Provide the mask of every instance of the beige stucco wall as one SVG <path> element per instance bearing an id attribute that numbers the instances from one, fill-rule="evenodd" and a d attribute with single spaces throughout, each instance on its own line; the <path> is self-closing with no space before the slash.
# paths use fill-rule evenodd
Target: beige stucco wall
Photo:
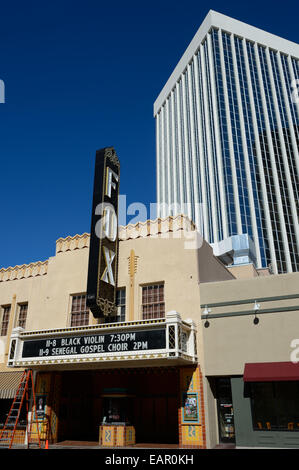
<path id="1" fill-rule="evenodd" d="M 252 266 L 228 270 L 213 255 L 211 247 L 205 242 L 197 248 L 191 248 L 184 237 L 173 233 L 156 236 L 150 236 L 140 231 L 139 235 L 125 235 L 120 241 L 118 287 L 126 287 L 126 320 L 133 311 L 133 320 L 141 319 L 142 285 L 150 283 L 165 282 L 165 312 L 176 310 L 183 319 L 192 319 L 197 327 L 197 346 L 202 373 L 208 376 L 242 374 L 245 362 L 288 361 L 290 353 L 290 342 L 299 335 L 299 311 L 261 314 L 258 326 L 253 324 L 254 315 L 216 318 L 210 318 L 210 328 L 205 328 L 201 317 L 204 305 L 235 301 L 236 305 L 211 307 L 211 315 L 245 311 L 252 308 L 253 304 L 241 304 L 242 300 L 298 294 L 299 273 L 275 276 L 271 275 L 259 276 Z M 19 303 L 28 302 L 27 330 L 67 328 L 70 324 L 71 295 L 86 293 L 89 248 L 89 234 L 57 240 L 56 253 L 40 266 L 35 264 L 0 270 L 0 306 L 16 304 L 16 308 L 12 309 L 10 329 L 16 326 Z M 218 437 L 216 403 L 208 382 L 204 378 L 204 390 L 208 447 L 216 445 Z M 261 302 L 261 310 L 280 307 L 296 306 L 299 299 L 269 300 Z M 0 371 L 6 362 L 8 336 L 0 338 Z M 129 260 L 134 256 L 134 269 L 130 271 Z M 90 313 L 90 324 L 97 322 Z M 133 308 L 129 301 L 133 298 Z"/>
<path id="2" fill-rule="evenodd" d="M 190 240 L 185 238 L 182 232 L 168 232 L 155 236 L 147 236 L 141 232 L 133 237 L 130 231 L 124 235 L 119 244 L 119 264 L 118 287 L 126 287 L 126 320 L 136 320 L 141 319 L 142 285 L 163 282 L 165 287 L 165 312 L 176 310 L 183 319 L 193 319 L 197 328 L 197 349 L 200 363 L 204 356 L 201 322 L 200 293 L 199 286 L 201 282 L 224 281 L 232 280 L 233 276 L 213 255 L 211 247 L 205 242 L 190 247 Z M 89 235 L 78 236 L 58 240 L 56 244 L 56 254 L 47 260 L 43 270 L 38 270 L 35 265 L 0 271 L 0 306 L 11 304 L 15 295 L 16 310 L 11 312 L 11 328 L 17 325 L 18 311 L 18 303 L 28 302 L 28 311 L 26 330 L 55 329 L 69 327 L 70 321 L 71 295 L 86 293 L 89 248 Z M 9 341 L 9 336 L 0 338 L 0 371 L 8 360 L 5 354 Z M 135 269 L 130 271 L 129 261 L 133 255 Z M 98 322 L 90 313 L 90 323 Z M 208 395 L 209 406 L 213 406 L 212 397 Z M 130 319 L 130 309 L 134 314 Z M 131 298 L 133 298 L 133 306 L 131 309 Z"/>
<path id="3" fill-rule="evenodd" d="M 211 306 L 209 328 L 203 328 L 203 336 L 205 355 L 204 368 L 206 375 L 226 375 L 243 374 L 245 362 L 277 362 L 290 361 L 291 347 L 291 341 L 299 336 L 299 298 L 279 298 L 299 294 L 299 272 L 290 274 L 266 276 L 244 280 L 229 281 L 225 283 L 218 283 L 202 284 L 200 288 L 201 305 L 235 301 L 236 305 Z M 253 322 L 254 316 L 253 306 L 255 298 L 260 305 L 260 310 L 256 313 L 260 321 L 256 326 Z M 236 312 L 247 312 L 251 314 L 217 318 L 212 318 L 213 314 L 224 314 Z M 272 310 L 278 308 L 284 311 L 263 314 L 264 310 Z M 241 300 L 253 300 L 248 304 L 241 304 Z M 288 308 L 296 308 L 298 305 L 298 310 L 288 312 Z"/>
<path id="4" fill-rule="evenodd" d="M 190 245 L 182 233 L 167 233 L 162 236 L 145 236 L 141 233 L 136 237 L 123 237 L 119 244 L 119 264 L 118 287 L 126 287 L 126 320 L 136 320 L 141 319 L 142 285 L 163 282 L 165 286 L 165 312 L 176 310 L 184 320 L 191 317 L 200 328 L 200 308 L 199 283 L 232 279 L 232 275 L 213 255 L 211 247 L 205 242 L 198 247 L 190 249 Z M 26 330 L 35 330 L 65 328 L 70 325 L 71 295 L 86 293 L 89 250 L 89 234 L 84 234 L 57 240 L 55 256 L 50 257 L 41 269 L 35 264 L 0 270 L 0 306 L 12 305 L 15 295 L 15 308 L 12 307 L 9 332 L 17 325 L 19 304 L 28 301 L 28 311 L 26 325 Z M 9 335 L 0 338 L 0 362 L 6 362 L 5 354 L 9 339 Z M 133 278 L 129 275 L 129 260 L 132 250 L 136 260 L 136 267 Z M 134 306 L 132 309 L 133 317 L 129 318 L 131 304 L 129 300 L 133 285 Z M 202 347 L 201 335 L 198 331 L 198 348 Z M 97 323 L 90 312 L 90 324 Z"/>
<path id="5" fill-rule="evenodd" d="M 242 374 L 245 361 L 282 361 L 289 360 L 291 339 L 296 338 L 298 312 L 271 313 L 260 316 L 260 324 L 253 325 L 253 315 L 210 319 L 210 328 L 204 328 L 201 316 L 203 309 L 202 305 L 222 302 L 235 301 L 236 305 L 211 308 L 211 314 L 244 311 L 252 307 L 247 304 L 237 304 L 242 300 L 279 296 L 298 292 L 299 274 L 274 275 L 242 279 L 239 272 L 237 281 L 233 276 L 213 255 L 211 247 L 205 241 L 199 248 L 189 249 L 185 237 L 171 234 L 167 236 L 138 236 L 134 238 L 127 237 L 120 242 L 118 287 L 126 287 L 126 319 L 129 320 L 130 308 L 134 316 L 132 320 L 141 319 L 142 285 L 150 283 L 165 282 L 165 312 L 175 310 L 185 319 L 191 318 L 197 324 L 198 351 L 204 372 L 208 375 L 229 374 Z M 47 260 L 47 265 L 40 269 L 33 265 L 7 270 L 0 270 L 0 306 L 12 304 L 14 295 L 16 307 L 11 313 L 11 328 L 17 325 L 18 303 L 29 302 L 26 330 L 62 328 L 69 327 L 70 318 L 71 295 L 86 293 L 89 248 L 89 234 L 58 240 L 56 244 L 56 254 Z M 298 299 L 274 300 L 262 303 L 262 308 L 275 308 L 279 306 L 293 306 L 298 303 Z M 8 337 L 0 337 L 0 362 L 4 362 Z M 129 261 L 132 252 L 135 257 L 136 263 L 134 275 L 130 278 Z M 244 267 L 245 276 L 255 275 L 251 269 Z M 130 295 L 132 282 L 134 308 L 131 308 Z M 90 313 L 90 324 L 97 322 Z M 275 348 L 273 348 L 273 338 L 275 338 Z"/>
<path id="6" fill-rule="evenodd" d="M 218 423 L 216 407 L 216 400 L 213 395 L 208 377 L 221 376 L 243 375 L 245 363 L 254 362 L 279 362 L 290 361 L 291 347 L 291 341 L 299 336 L 299 298 L 285 298 L 285 296 L 299 295 L 299 273 L 279 275 L 272 275 L 261 273 L 260 277 L 255 276 L 247 279 L 242 278 L 251 268 L 244 269 L 243 274 L 239 267 L 231 271 L 239 278 L 233 281 L 204 283 L 200 284 L 200 291 L 201 309 L 202 315 L 206 305 L 210 308 L 209 327 L 204 327 L 205 319 L 201 320 L 202 324 L 201 330 L 203 345 L 202 367 L 205 377 L 204 381 L 205 399 L 205 410 L 207 422 L 207 439 L 208 447 L 212 448 L 218 444 Z M 253 322 L 254 316 L 253 307 L 256 299 L 261 308 L 257 313 L 259 322 L 256 326 Z M 213 314 L 220 315 L 229 314 L 237 312 L 237 316 L 213 318 Z M 263 313 L 278 308 L 283 310 L 279 312 Z M 234 305 L 214 305 L 227 303 L 232 301 Z M 296 311 L 288 311 L 288 308 L 298 307 Z M 241 312 L 248 312 L 248 315 L 242 315 Z M 251 301 L 243 304 L 242 301 Z"/>
<path id="7" fill-rule="evenodd" d="M 134 282 L 135 287 L 134 310 L 136 319 L 141 318 L 141 296 L 143 284 L 161 282 L 165 282 L 165 311 L 175 310 L 180 313 L 183 319 L 191 318 L 195 321 L 200 322 L 200 311 L 199 284 L 203 278 L 206 282 L 216 279 L 220 280 L 232 279 L 231 275 L 213 256 L 212 250 L 206 242 L 200 249 L 186 249 L 184 240 L 172 238 L 167 239 L 159 238 L 141 238 L 134 240 L 129 240 L 120 242 L 119 273 L 118 286 L 125 287 L 129 293 L 128 261 L 132 249 L 136 257 L 137 267 Z"/>

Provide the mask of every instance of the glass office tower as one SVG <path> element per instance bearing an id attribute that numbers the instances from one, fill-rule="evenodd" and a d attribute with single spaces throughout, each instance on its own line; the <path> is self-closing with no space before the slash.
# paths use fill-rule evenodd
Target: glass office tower
<path id="1" fill-rule="evenodd" d="M 158 216 L 165 216 L 184 212 L 195 222 L 205 239 L 212 245 L 235 235 L 248 234 L 255 246 L 257 268 L 271 266 L 274 273 L 299 271 L 299 228 L 298 224 L 299 180 L 299 106 L 295 87 L 297 78 L 299 84 L 299 45 L 213 11 L 210 11 L 185 52 L 154 104 L 156 125 L 157 188 Z"/>

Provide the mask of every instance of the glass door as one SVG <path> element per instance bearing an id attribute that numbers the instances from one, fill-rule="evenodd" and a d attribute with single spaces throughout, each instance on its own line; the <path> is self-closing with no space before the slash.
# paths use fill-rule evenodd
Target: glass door
<path id="1" fill-rule="evenodd" d="M 218 414 L 219 436 L 219 443 L 235 443 L 234 413 L 232 399 L 231 385 L 229 377 L 224 377 L 222 378 L 217 378 L 216 381 L 217 405 Z"/>

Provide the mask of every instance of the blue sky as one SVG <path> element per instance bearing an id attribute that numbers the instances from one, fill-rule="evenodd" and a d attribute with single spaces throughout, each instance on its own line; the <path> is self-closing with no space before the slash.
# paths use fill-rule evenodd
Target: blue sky
<path id="1" fill-rule="evenodd" d="M 274 2 L 253 0 L 249 2 L 223 1 L 202 2 L 193 0 L 113 1 L 88 0 L 82 1 L 0 1 L 0 79 L 4 80 L 6 88 L 6 103 L 0 105 L 1 210 L 0 251 L 0 268 L 46 259 L 55 254 L 55 240 L 62 237 L 90 231 L 90 224 L 95 150 L 107 146 L 114 146 L 121 161 L 121 193 L 126 195 L 128 205 L 133 202 L 141 202 L 147 205 L 155 201 L 155 125 L 153 115 L 153 104 L 160 91 L 209 10 L 212 9 L 299 43 L 298 22 L 299 8 L 295 1 Z"/>

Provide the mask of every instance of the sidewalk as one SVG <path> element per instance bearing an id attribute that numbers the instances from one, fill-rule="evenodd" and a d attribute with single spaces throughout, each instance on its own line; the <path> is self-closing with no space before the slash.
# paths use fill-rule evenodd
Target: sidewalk
<path id="1" fill-rule="evenodd" d="M 106 450 L 117 449 L 114 447 L 106 447 L 100 446 L 98 442 L 78 441 L 64 441 L 59 443 L 49 445 L 49 449 L 56 449 L 75 448 L 84 449 L 88 448 L 93 449 Z M 139 448 L 146 449 L 178 449 L 180 448 L 178 444 L 171 444 L 140 443 L 130 446 L 122 447 L 118 447 L 118 449 L 132 449 L 136 448 L 141 449 Z"/>

